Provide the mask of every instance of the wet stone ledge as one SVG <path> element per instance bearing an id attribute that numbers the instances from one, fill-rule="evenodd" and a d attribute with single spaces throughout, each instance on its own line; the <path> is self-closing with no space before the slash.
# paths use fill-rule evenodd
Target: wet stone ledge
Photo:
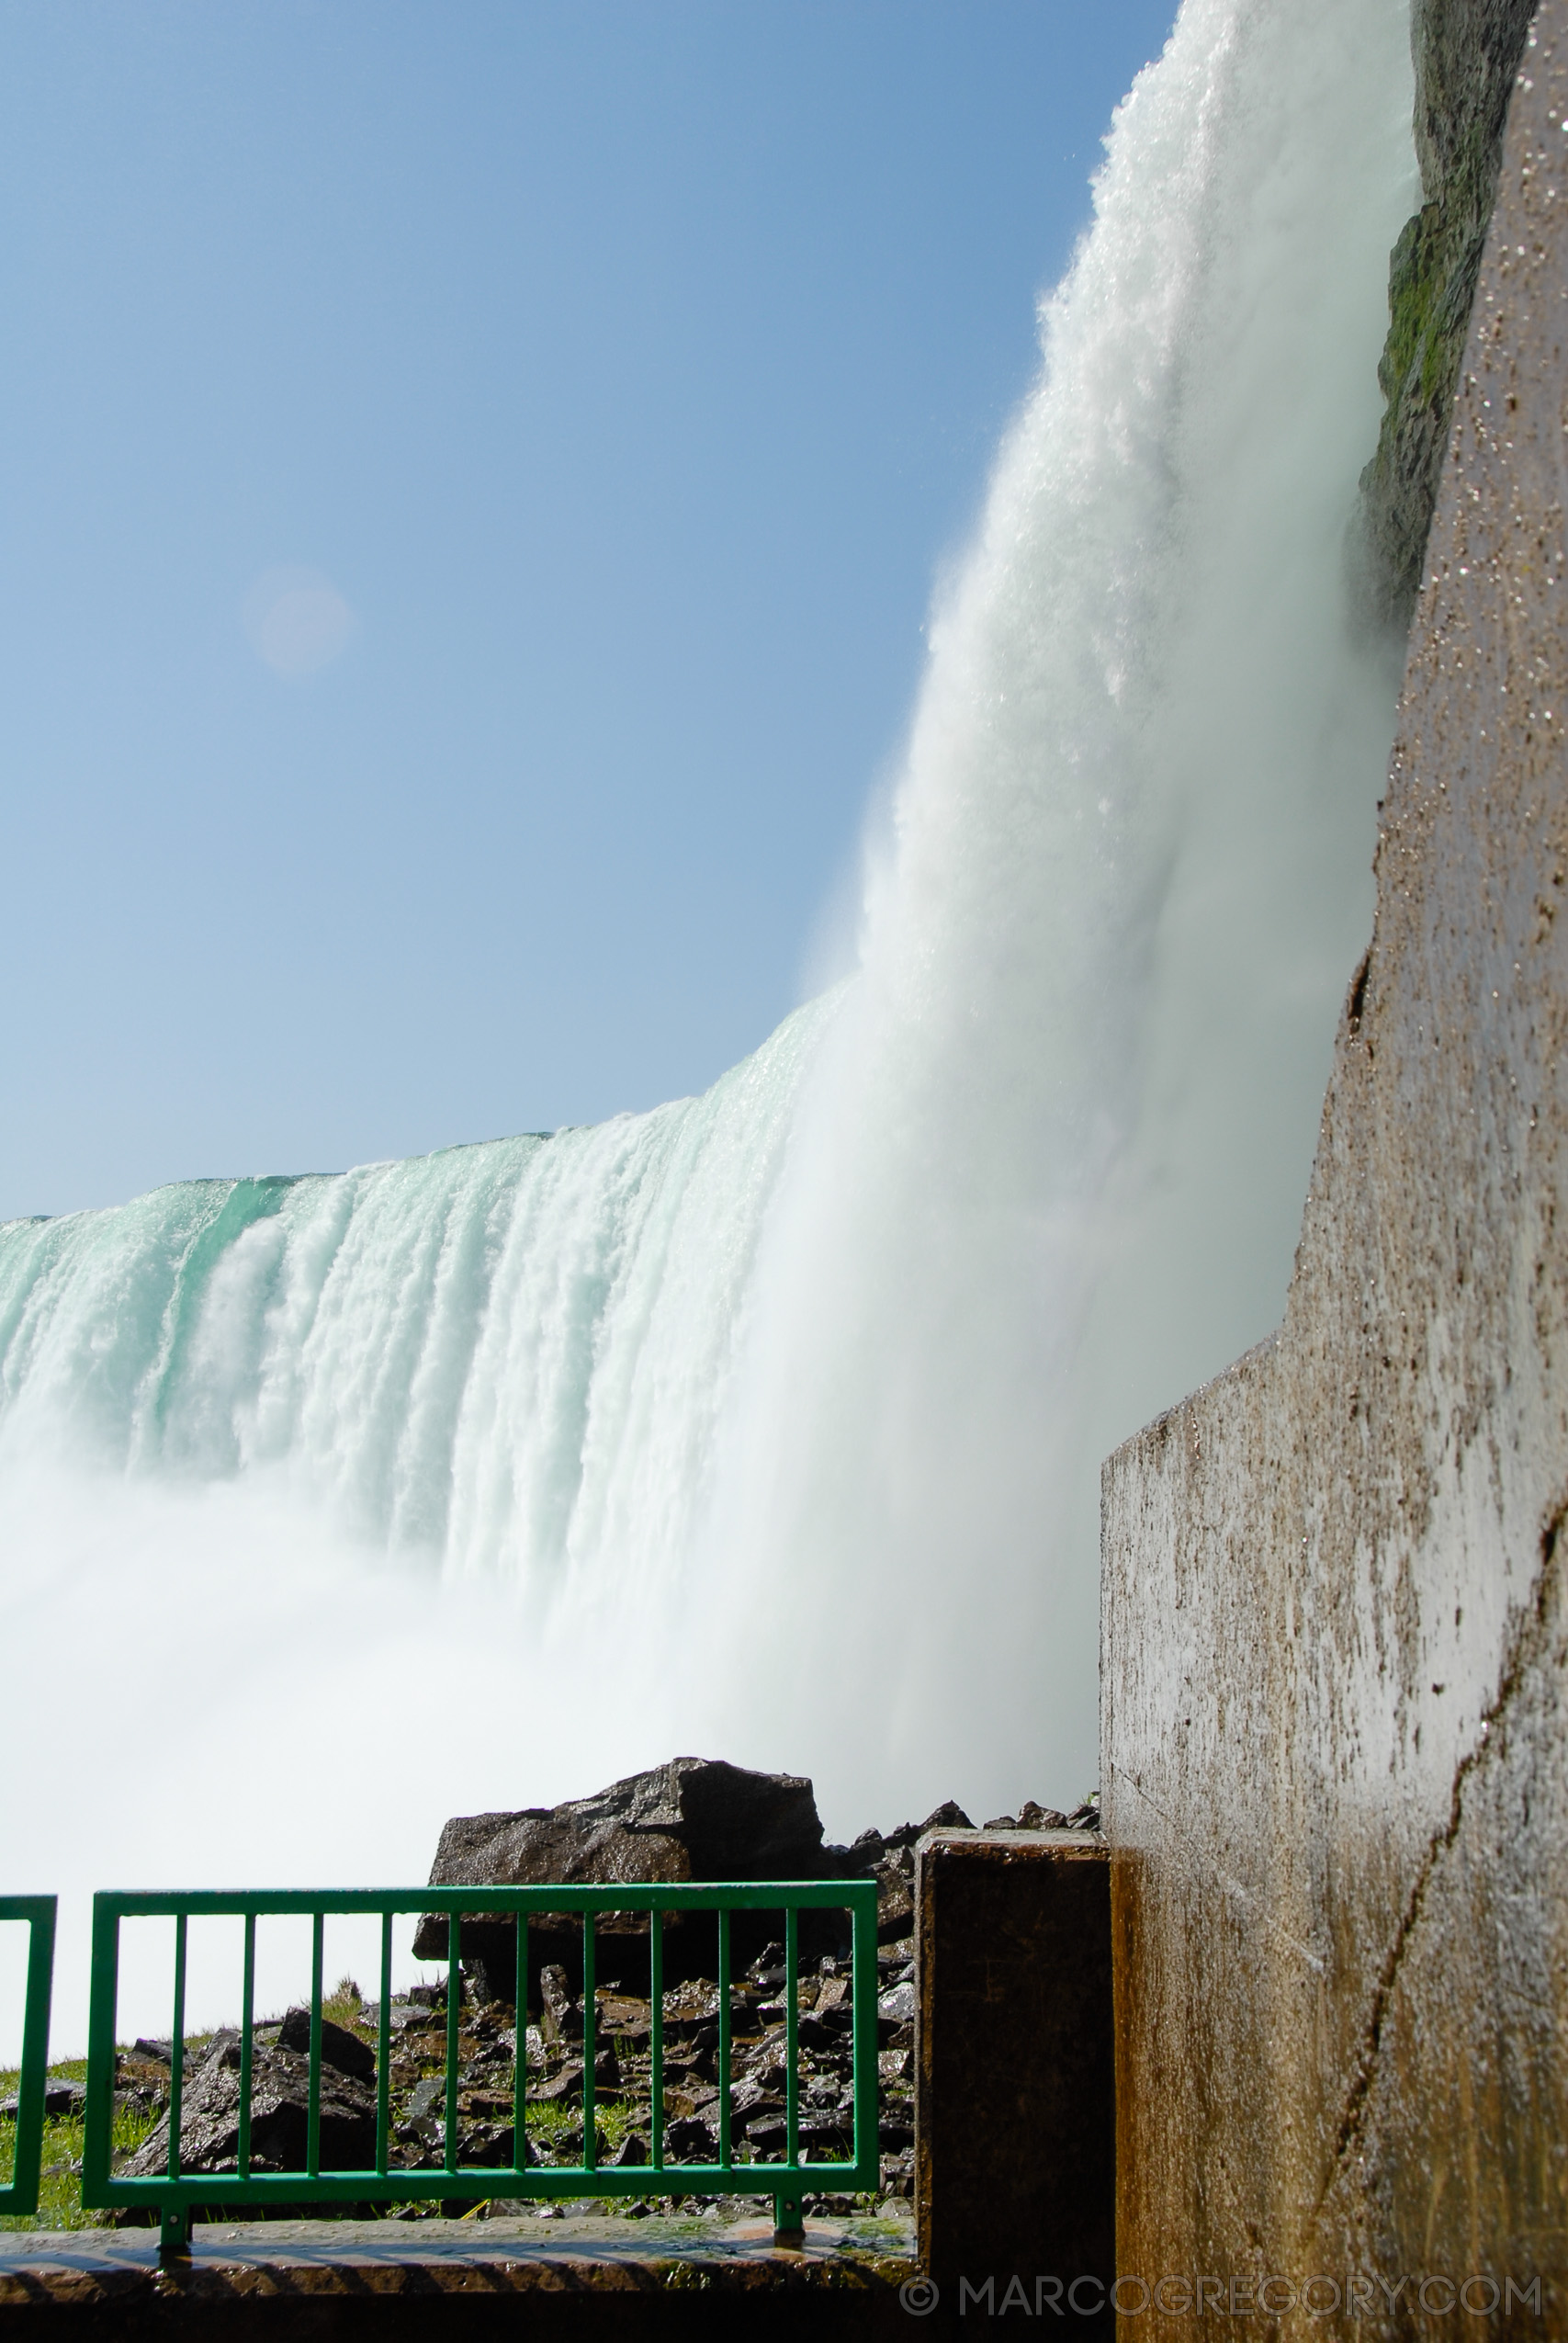
<path id="1" fill-rule="evenodd" d="M 767 2219 L 580 2220 L 533 2213 L 481 2220 L 219 2223 L 195 2228 L 189 2259 L 160 2268 L 155 2235 L 137 2232 L 17 2233 L 0 2237 L 0 2337 L 134 2337 L 141 2336 L 413 2338 L 515 2337 L 524 2317 L 531 2343 L 580 2337 L 793 2336 L 875 2337 L 908 2331 L 898 2291 L 915 2275 L 913 2226 L 900 2220 L 808 2221 L 802 2250 L 775 2249 Z"/>

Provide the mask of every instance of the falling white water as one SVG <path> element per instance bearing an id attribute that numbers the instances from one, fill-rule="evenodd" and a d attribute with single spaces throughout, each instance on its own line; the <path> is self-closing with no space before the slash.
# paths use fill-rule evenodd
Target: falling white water
<path id="1" fill-rule="evenodd" d="M 974 549 L 942 602 L 900 777 L 868 849 L 859 968 L 702 1098 L 604 1126 L 297 1182 L 197 1182 L 103 1213 L 0 1229 L 0 1592 L 11 1744 L 36 1770 L 0 1823 L 0 1879 L 18 1886 L 418 1877 L 446 1812 L 549 1799 L 686 1748 L 814 1773 L 830 1830 L 899 1820 L 952 1794 L 986 1814 L 1027 1795 L 1073 1800 L 1095 1779 L 1097 1465 L 1108 1445 L 1268 1330 L 1282 1303 L 1339 997 L 1370 922 L 1371 823 L 1393 724 L 1389 677 L 1349 640 L 1340 588 L 1342 539 L 1376 424 L 1388 252 L 1416 195 L 1404 0 L 1188 0 L 1169 45 L 1118 112 L 1087 242 L 1044 314 L 1044 368 L 1000 453 Z M 68 1935 L 60 2033 L 80 2036 L 79 1935 Z"/>

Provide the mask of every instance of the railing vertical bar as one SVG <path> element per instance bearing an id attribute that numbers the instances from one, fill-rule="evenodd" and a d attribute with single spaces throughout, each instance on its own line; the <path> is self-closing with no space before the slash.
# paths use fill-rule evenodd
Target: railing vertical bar
<path id="1" fill-rule="evenodd" d="M 651 2165 L 656 2171 L 662 2169 L 664 2160 L 662 1913 L 657 1910 L 649 1912 L 650 2008 L 650 2084 Z"/>
<path id="2" fill-rule="evenodd" d="M 445 2106 L 446 2156 L 445 2169 L 449 2176 L 457 2169 L 458 2088 L 460 2066 L 459 2034 L 462 1994 L 460 1915 L 455 1909 L 448 1917 L 448 1948 L 446 2057 Z"/>
<path id="3" fill-rule="evenodd" d="M 176 1917 L 175 1932 L 174 1999 L 169 2116 L 168 2179 L 179 2179 L 182 2116 L 187 1918 L 183 1912 Z"/>
<path id="4" fill-rule="evenodd" d="M 792 1905 L 785 1912 L 786 2000 L 786 2161 L 791 2168 L 798 2164 L 798 2105 L 799 2098 L 797 2042 L 798 2029 L 798 1913 Z"/>
<path id="5" fill-rule="evenodd" d="M 313 1914 L 309 2061 L 307 2156 L 307 2175 L 313 2179 L 320 2175 L 320 2087 L 321 2083 L 324 1934 L 324 1908 Z"/>
<path id="6" fill-rule="evenodd" d="M 108 2179 L 111 2156 L 117 2015 L 119 1915 L 102 1892 L 95 1895 L 93 1907 L 88 2044 L 89 2054 L 82 2182 L 85 2205 L 99 2205 Z"/>
<path id="7" fill-rule="evenodd" d="M 583 2111 L 583 2170 L 592 2172 L 597 2168 L 595 2076 L 596 2041 L 596 2011 L 594 1914 L 585 1911 L 582 1917 L 583 1931 L 583 2007 L 584 2010 Z"/>
<path id="8" fill-rule="evenodd" d="M 730 2104 L 731 2014 L 731 1914 L 727 1907 L 718 1913 L 718 1953 L 717 1958 L 719 2005 L 718 2073 L 719 2110 L 719 2166 L 728 2168 L 730 2163 L 731 2109 Z"/>
<path id="9" fill-rule="evenodd" d="M 852 1911 L 852 2063 L 854 2088 L 854 2157 L 863 2173 L 862 2185 L 874 2188 L 880 2176 L 878 2108 L 876 1922 L 875 1906 L 867 1898 Z"/>
<path id="10" fill-rule="evenodd" d="M 389 1908 L 381 1914 L 381 1931 L 378 2009 L 377 2078 L 377 2139 L 376 2169 L 378 2176 L 384 2176 L 389 2168 L 391 1970 L 392 1966 L 392 1912 Z"/>
<path id="11" fill-rule="evenodd" d="M 305 2130 L 305 2168 L 313 2180 L 321 2173 L 321 1995 L 326 1988 L 321 1969 L 326 1944 L 326 1908 L 312 1915 L 310 1926 L 310 2098 L 307 2101 L 307 2126 Z"/>
<path id="12" fill-rule="evenodd" d="M 22 2037 L 13 2132 L 14 2145 L 9 2183 L 0 2186 L 0 2213 L 25 2217 L 36 2212 L 40 2178 L 56 1906 L 55 1897 L 0 1897 L 0 1918 L 19 1920 L 28 1929 Z M 86 2130 L 90 2136 L 93 2127 L 90 2110 Z M 88 2082 L 92 2089 L 93 2070 L 90 2066 Z M 95 1922 L 95 1967 L 97 1927 Z"/>
<path id="13" fill-rule="evenodd" d="M 256 1915 L 254 1911 L 246 1914 L 244 1920 L 239 2118 L 237 2169 L 240 2179 L 249 2179 L 251 2153 L 253 2052 Z"/>
<path id="14" fill-rule="evenodd" d="M 515 1975 L 513 2169 L 520 2172 L 526 2167 L 527 1991 L 528 1958 L 526 1913 L 519 1911 L 516 1916 L 516 1953 Z"/>
<path id="15" fill-rule="evenodd" d="M 17 2083 L 17 2105 L 12 2180 L 15 2188 L 28 2178 L 21 2169 L 24 2148 L 24 2107 L 30 2117 L 30 2188 L 35 2202 L 40 2177 L 44 2100 L 47 2094 L 47 2074 L 57 1907 L 55 1897 L 42 1898 L 29 1917 L 21 2054 L 22 2066 Z"/>

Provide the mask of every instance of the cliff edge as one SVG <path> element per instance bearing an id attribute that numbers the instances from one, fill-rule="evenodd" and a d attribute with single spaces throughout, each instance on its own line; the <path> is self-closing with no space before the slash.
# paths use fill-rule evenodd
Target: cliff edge
<path id="1" fill-rule="evenodd" d="M 1386 403 L 1377 449 L 1363 473 L 1351 547 L 1352 587 L 1359 618 L 1381 630 L 1404 635 L 1415 607 L 1486 233 L 1495 197 L 1508 100 L 1537 0 L 1412 0 L 1412 41 L 1416 71 L 1415 133 L 1424 201 L 1399 238 L 1390 261 L 1390 328 L 1378 371 Z"/>

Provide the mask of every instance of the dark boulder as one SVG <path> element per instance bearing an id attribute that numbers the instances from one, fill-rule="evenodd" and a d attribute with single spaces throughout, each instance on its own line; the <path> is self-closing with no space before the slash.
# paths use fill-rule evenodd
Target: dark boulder
<path id="1" fill-rule="evenodd" d="M 309 2058 L 288 2049 L 268 2049 L 257 2043 L 252 2066 L 251 2168 L 257 2172 L 304 2172 L 308 2152 Z M 238 2170 L 240 2047 L 232 2033 L 219 2037 L 202 2065 L 187 2077 L 183 2098 L 180 2142 L 181 2169 L 189 2174 L 233 2174 Z M 346 2074 L 323 2061 L 321 2077 L 320 2142 L 321 2170 L 365 2170 L 374 2163 L 376 2136 L 374 2088 L 356 2076 Z M 118 2171 L 125 2178 L 161 2178 L 168 2168 L 168 2118 L 166 2112 Z"/>
<path id="2" fill-rule="evenodd" d="M 987 1831 L 1055 1829 L 1069 1827 L 1067 1816 L 1057 1809 L 1041 1806 L 1037 1802 L 1026 1799 L 1016 1816 L 1007 1815 L 987 1819 L 983 1827 Z"/>
<path id="3" fill-rule="evenodd" d="M 70 2117 L 82 2115 L 85 2103 L 85 2086 L 72 2079 L 48 2076 L 44 2085 L 43 2111 L 46 2117 Z M 0 2119 L 16 2119 L 18 2113 L 19 2093 L 14 2093 L 0 2101 Z"/>
<path id="4" fill-rule="evenodd" d="M 873 1827 L 862 1832 L 849 1849 L 842 1851 L 843 1862 L 834 1869 L 839 1875 L 867 1875 L 880 1869 L 889 1852 L 911 1850 L 923 1833 L 935 1829 L 972 1828 L 971 1819 L 962 1807 L 952 1800 L 944 1802 L 921 1822 L 908 1822 L 886 1834 Z"/>
<path id="5" fill-rule="evenodd" d="M 650 1771 L 627 1778 L 592 1796 L 554 1807 L 453 1818 L 443 1828 L 430 1884 L 446 1885 L 590 1884 L 742 1880 L 816 1877 L 822 1848 L 822 1831 L 809 1779 L 756 1772 L 717 1760 L 681 1758 Z M 424 1950 L 427 1935 L 415 1947 L 418 1958 L 445 1956 L 445 1921 L 428 1915 L 421 1930 L 439 1932 L 442 1952 Z"/>
<path id="6" fill-rule="evenodd" d="M 513 2168 L 515 2143 L 514 2128 L 511 2124 L 500 2126 L 479 2125 L 459 2134 L 458 2166 L 478 2166 L 492 2169 Z M 530 2145 L 525 2161 L 530 2164 L 537 2162 L 536 2155 Z"/>
<path id="7" fill-rule="evenodd" d="M 376 2070 L 376 2055 L 369 2043 L 323 2016 L 321 2022 L 321 2054 L 323 2069 L 329 2067 L 343 2075 L 373 2081 Z M 276 2043 L 278 2049 L 309 2056 L 311 2017 L 308 2009 L 298 2006 L 288 2012 L 278 2027 Z"/>
<path id="8" fill-rule="evenodd" d="M 914 1846 L 927 1830 L 972 1828 L 970 1818 L 956 1803 L 947 1800 L 919 1823 L 907 1823 L 887 1835 L 872 1828 L 862 1833 L 846 1852 L 840 1875 L 875 1876 L 878 1887 L 877 1941 L 886 1944 L 901 1941 L 911 1933 L 914 1923 Z"/>
<path id="9" fill-rule="evenodd" d="M 555 1806 L 452 1818 L 444 1828 L 430 1876 L 432 1885 L 597 1884 L 816 1878 L 823 1868 L 822 1828 L 809 1779 L 752 1771 L 722 1761 L 680 1757 L 660 1767 L 617 1782 L 597 1794 Z M 478 1916 L 463 1920 L 460 1943 L 480 1993 L 512 1998 L 516 1932 L 510 1920 Z M 607 1914 L 594 1922 L 601 1980 L 638 1976 L 637 1947 L 646 1945 L 649 1923 L 641 1914 Z M 571 1916 L 547 1913 L 530 1921 L 531 1975 L 548 1961 L 581 1979 L 581 1927 Z M 686 1950 L 671 1946 L 674 1972 L 712 1974 L 711 1927 L 685 1923 Z M 446 1917 L 428 1913 L 421 1919 L 412 1948 L 421 1960 L 447 1957 Z"/>
<path id="10" fill-rule="evenodd" d="M 682 2165 L 716 2164 L 719 2156 L 719 2144 L 716 2132 L 695 2116 L 678 2119 L 666 2126 L 664 2156 L 667 2162 Z"/>
<path id="11" fill-rule="evenodd" d="M 802 2115 L 796 2122 L 796 2145 L 804 2158 L 818 2162 L 836 2160 L 850 2154 L 850 2133 L 838 2122 Z M 750 2122 L 746 2136 L 754 2152 L 754 2160 L 765 2163 L 782 2161 L 787 2153 L 787 2121 L 782 2114 Z"/>
<path id="12" fill-rule="evenodd" d="M 901 1944 L 913 1931 L 914 1845 L 927 1830 L 973 1828 L 969 1816 L 953 1801 L 889 1833 L 867 1829 L 850 1847 L 826 1846 L 809 1778 L 756 1772 L 718 1760 L 682 1758 L 558 1806 L 454 1817 L 442 1829 L 430 1884 L 458 1886 L 874 1878 L 878 1887 L 878 1941 Z M 546 1912 L 529 1920 L 529 2007 L 540 2009 L 547 2041 L 570 2041 L 581 2025 L 573 2007 L 582 1985 L 581 1927 L 575 1916 Z M 512 2000 L 515 1991 L 516 1931 L 509 1918 L 479 1914 L 463 1919 L 462 1963 L 477 2000 Z M 647 1916 L 607 1913 L 594 1919 L 597 1982 L 645 1991 L 649 1976 Z M 664 1973 L 667 1985 L 716 1974 L 716 1927 L 710 1916 L 692 1915 L 664 1920 Z M 765 1967 L 770 1986 L 784 1982 L 778 1915 L 738 1913 L 731 1927 L 732 1975 Z M 848 1952 L 849 1931 L 841 1912 L 802 1913 L 797 1938 L 803 1964 Z M 420 1959 L 445 1960 L 449 1938 L 445 1916 L 426 1913 L 419 1923 L 412 1950 Z M 1064 1817 L 1030 1801 L 991 1828 L 1054 1828 Z M 1088 1805 L 1067 1819 L 1092 1828 Z"/>

